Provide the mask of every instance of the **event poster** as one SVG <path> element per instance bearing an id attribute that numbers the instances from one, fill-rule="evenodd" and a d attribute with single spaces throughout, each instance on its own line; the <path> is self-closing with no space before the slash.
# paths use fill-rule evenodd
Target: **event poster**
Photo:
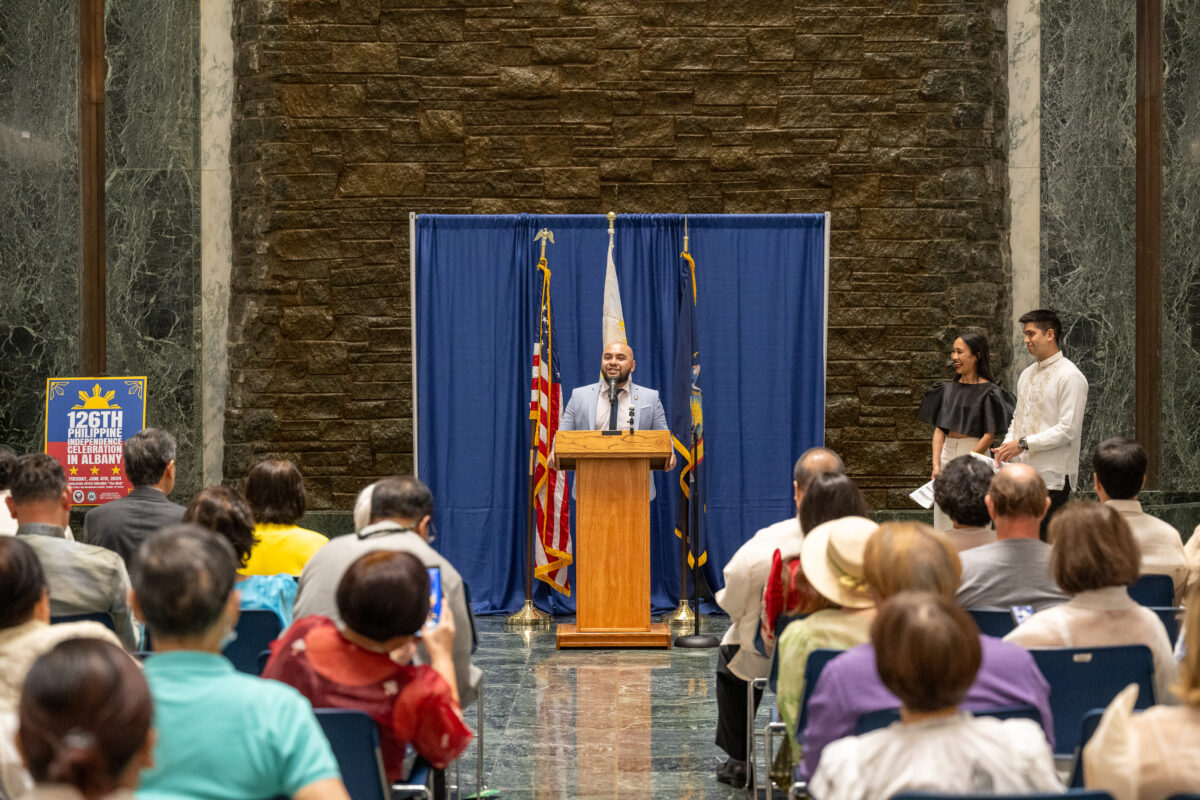
<path id="1" fill-rule="evenodd" d="M 63 465 L 71 492 L 72 503 L 76 505 L 97 505 L 123 497 L 133 488 L 124 471 L 122 448 L 124 440 L 145 427 L 146 376 L 137 377 L 85 378 L 51 378 L 47 379 L 45 452 L 55 458 Z"/>

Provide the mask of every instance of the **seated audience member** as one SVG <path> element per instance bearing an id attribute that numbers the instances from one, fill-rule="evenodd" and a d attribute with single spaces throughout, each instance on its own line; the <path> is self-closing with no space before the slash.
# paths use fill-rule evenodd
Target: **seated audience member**
<path id="1" fill-rule="evenodd" d="M 141 543 L 148 536 L 163 527 L 181 522 L 184 507 L 167 499 L 174 488 L 176 472 L 176 441 L 170 433 L 162 429 L 146 428 L 131 436 L 123 445 L 124 465 L 127 477 L 134 487 L 126 497 L 95 507 L 85 516 L 83 539 L 92 544 L 117 552 L 128 566 Z"/>
<path id="2" fill-rule="evenodd" d="M 1176 603 L 1181 600 L 1187 578 L 1187 563 L 1180 532 L 1171 525 L 1144 512 L 1137 498 L 1144 485 L 1148 461 L 1144 449 L 1137 442 L 1123 438 L 1111 438 L 1100 443 L 1092 455 L 1094 488 L 1101 502 L 1119 512 L 1129 527 L 1141 553 L 1140 574 L 1167 574 L 1174 580 Z"/>
<path id="3" fill-rule="evenodd" d="M 876 656 L 873 644 L 867 643 L 853 648 L 828 663 L 810 697 L 807 722 L 803 735 L 802 778 L 806 780 L 815 772 L 825 747 L 834 741 L 854 733 L 860 717 L 871 712 L 901 707 L 901 701 L 884 685 L 875 667 Z M 960 579 L 961 565 L 953 546 L 939 533 L 920 523 L 887 523 L 869 539 L 864 556 L 864 575 L 878 606 L 903 591 L 934 592 L 953 603 Z M 973 710 L 1025 705 L 1038 709 L 1046 739 L 1053 745 L 1053 724 L 1049 700 L 1049 686 L 1030 654 L 1021 647 L 980 634 L 982 664 L 961 702 L 964 709 Z"/>
<path id="4" fill-rule="evenodd" d="M 992 527 L 985 499 L 995 471 L 986 463 L 972 455 L 958 456 L 946 464 L 933 482 L 935 502 L 951 520 L 952 527 L 943 533 L 959 552 L 997 541 L 997 536 Z"/>
<path id="5" fill-rule="evenodd" d="M 1005 465 L 993 478 L 985 502 L 996 531 L 997 541 L 962 552 L 963 577 L 956 599 L 966 609 L 1008 609 L 1015 605 L 1030 605 L 1039 609 L 1065 602 L 1067 597 L 1054 582 L 1049 571 L 1051 546 L 1040 540 L 1040 523 L 1049 508 L 1050 500 L 1045 484 L 1035 469 L 1027 464 Z"/>
<path id="6" fill-rule="evenodd" d="M 825 750 L 810 786 L 811 795 L 819 800 L 874 800 L 905 791 L 980 794 L 1013 794 L 1063 791 L 1056 773 L 1052 751 L 1037 724 L 1027 719 L 1001 720 L 974 716 L 958 709 L 981 667 L 982 647 L 978 629 L 967 612 L 943 596 L 931 593 L 903 592 L 884 603 L 870 629 L 877 671 L 884 685 L 901 701 L 901 719 L 886 728 L 833 742 Z"/>
<path id="7" fill-rule="evenodd" d="M 804 673 L 809 655 L 816 649 L 847 649 L 867 641 L 875 611 L 874 602 L 866 582 L 863 559 L 867 541 L 879 527 L 868 518 L 852 516 L 829 521 L 808 532 L 802 549 L 801 566 L 806 579 L 830 606 L 789 624 L 779 638 L 776 657 L 778 662 L 777 703 L 795 756 L 800 742 L 794 740 L 804 689 Z"/>
<path id="8" fill-rule="evenodd" d="M 30 546 L 20 537 L 0 537 L 0 793 L 12 798 L 21 795 L 30 784 L 19 754 L 12 745 L 17 723 L 17 708 L 23 683 L 30 667 L 39 656 L 65 639 L 88 637 L 102 639 L 119 646 L 118 640 L 108 628 L 96 622 L 88 621 L 50 625 L 49 601 L 45 577 L 40 561 Z"/>
<path id="9" fill-rule="evenodd" d="M 1072 597 L 1067 603 L 1038 612 L 1006 636 L 1005 640 L 1027 647 L 1093 647 L 1136 644 L 1147 644 L 1154 658 L 1156 700 L 1167 703 L 1177 674 L 1172 645 L 1158 616 L 1132 599 L 1125 588 L 1138 577 L 1140 555 L 1136 542 L 1118 511 L 1092 501 L 1071 501 L 1051 521 L 1048 532 L 1053 545 L 1051 568 L 1056 583 Z"/>
<path id="10" fill-rule="evenodd" d="M 809 583 L 801 570 L 799 553 L 788 556 L 777 550 L 772 559 L 770 572 L 762 591 L 759 635 L 762 645 L 762 652 L 768 660 L 773 656 L 776 645 L 776 629 L 781 619 L 800 617 L 831 606 Z M 866 517 L 869 513 L 863 495 L 853 480 L 843 474 L 830 472 L 817 475 L 811 482 L 799 508 L 799 521 L 803 530 L 812 530 L 826 522 L 848 516 Z"/>
<path id="11" fill-rule="evenodd" d="M 117 635 L 126 649 L 135 650 L 139 644 L 140 634 L 128 602 L 129 579 L 123 560 L 111 550 L 66 539 L 64 535 L 71 508 L 70 493 L 63 467 L 50 456 L 38 453 L 21 456 L 14 467 L 11 484 L 11 495 L 7 500 L 10 510 L 19 523 L 17 534 L 32 548 L 41 562 L 49 592 L 51 616 L 63 616 L 90 613 L 108 613 L 112 618 Z"/>
<path id="12" fill-rule="evenodd" d="M 717 725 L 716 744 L 730 756 L 717 770 L 717 780 L 742 786 L 746 779 L 746 751 L 747 683 L 753 679 L 768 677 L 771 660 L 756 650 L 755 643 L 762 616 L 762 592 L 774 559 L 798 557 L 803 539 L 803 528 L 799 520 L 799 510 L 809 485 L 819 473 L 844 471 L 837 454 L 824 448 L 813 448 L 803 453 L 794 466 L 793 481 L 796 515 L 759 530 L 739 548 L 724 568 L 724 588 L 716 593 L 715 600 L 730 617 L 731 622 L 722 639 L 716 667 Z M 755 708 L 762 697 L 760 691 L 755 693 Z"/>
<path id="13" fill-rule="evenodd" d="M 237 626 L 238 599 L 234 584 L 238 561 L 230 544 L 219 536 L 191 523 L 169 527 L 147 538 L 135 556 L 132 572 L 134 604 L 152 634 L 156 652 L 145 661 L 145 675 L 155 702 L 154 726 L 158 735 L 153 768 L 143 775 L 139 799 L 198 797 L 214 800 L 260 800 L 283 795 L 301 800 L 348 800 L 335 758 L 307 700 L 289 686 L 240 673 L 221 654 L 222 645 Z"/>
<path id="14" fill-rule="evenodd" d="M 315 552 L 330 540 L 322 534 L 296 525 L 306 511 L 307 498 L 302 475 L 294 463 L 286 460 L 260 462 L 250 471 L 246 485 L 246 496 L 256 521 L 255 535 L 259 542 L 241 572 L 247 575 L 264 575 L 287 574 L 298 576 L 305 565 Z"/>
<path id="15" fill-rule="evenodd" d="M 10 496 L 9 485 L 12 471 L 16 461 L 16 455 L 12 449 L 5 446 L 0 446 L 0 535 L 7 536 L 15 535 L 17 527 L 17 522 L 10 512 L 6 499 Z"/>
<path id="16" fill-rule="evenodd" d="M 430 605 L 430 582 L 426 568 L 416 556 L 406 552 L 376 551 L 359 557 L 346 572 L 337 588 L 337 602 L 343 621 L 341 628 L 326 617 L 312 616 L 301 619 L 276 643 L 262 677 L 277 679 L 298 689 L 317 708 L 355 708 L 370 714 L 379 725 L 383 759 L 389 781 L 396 782 L 405 779 L 405 746 L 410 745 L 435 768 L 444 769 L 464 751 L 474 735 L 463 722 L 457 695 L 452 652 L 455 628 L 452 611 L 445 607 L 437 627 L 426 626 Z M 430 654 L 429 666 L 410 665 L 419 632 Z"/>
<path id="17" fill-rule="evenodd" d="M 142 771 L 151 764 L 154 739 L 151 727 L 153 704 L 145 679 L 137 664 L 116 645 L 94 639 L 76 639 L 62 642 L 38 659 L 30 669 L 20 701 L 18 743 L 36 786 L 25 797 L 34 800 L 99 800 L 106 797 L 129 798 L 138 786 Z"/>
<path id="18" fill-rule="evenodd" d="M 234 549 L 240 566 L 244 566 L 258 543 L 254 535 L 254 521 L 249 505 L 237 491 L 224 486 L 215 485 L 204 488 L 194 497 L 185 510 L 184 521 L 197 524 L 226 538 Z M 267 610 L 275 612 L 285 629 L 292 623 L 292 609 L 297 589 L 297 581 L 290 575 L 239 575 L 234 582 L 240 596 L 240 610 Z"/>
<path id="19" fill-rule="evenodd" d="M 400 551 L 412 553 L 427 567 L 440 567 L 444 599 L 455 619 L 454 654 L 456 684 L 463 706 L 470 704 L 477 697 L 481 671 L 470 662 L 472 643 L 470 610 L 466 604 L 462 578 L 453 565 L 429 545 L 434 535 L 432 523 L 433 497 L 427 486 L 413 476 L 396 476 L 381 480 L 365 488 L 356 501 L 354 516 L 357 527 L 364 518 L 370 521 L 354 535 L 339 536 L 320 549 L 308 563 L 301 574 L 294 610 L 295 619 L 317 614 L 342 623 L 336 600 L 337 587 L 350 565 L 365 553 L 378 550 Z M 416 657 L 417 663 L 429 664 L 426 648 L 420 644 Z"/>
<path id="20" fill-rule="evenodd" d="M 1174 795 L 1200 792 L 1200 591 L 1193 591 L 1186 602 L 1187 612 L 1184 624 L 1184 639 L 1187 644 L 1177 691 L 1183 707 L 1158 705 L 1139 713 L 1132 711 L 1138 695 L 1137 687 L 1133 684 L 1121 692 L 1107 708 L 1096 731 L 1082 752 L 1086 787 L 1108 791 L 1115 800 L 1166 800 Z"/>

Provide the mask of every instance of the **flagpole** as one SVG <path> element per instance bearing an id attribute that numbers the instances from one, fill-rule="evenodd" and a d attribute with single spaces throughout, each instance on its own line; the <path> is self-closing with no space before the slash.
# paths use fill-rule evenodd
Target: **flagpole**
<path id="1" fill-rule="evenodd" d="M 530 629 L 551 627 L 552 622 L 550 615 L 535 607 L 532 600 L 532 584 L 534 569 L 534 531 L 536 514 L 535 501 L 535 476 L 537 460 L 537 444 L 540 412 L 531 419 L 530 449 L 528 467 L 526 558 L 524 603 L 520 611 L 506 617 L 505 626 Z M 542 230 L 536 238 L 541 240 L 541 251 L 540 258 L 544 261 L 547 238 L 548 231 Z M 539 319 L 539 348 L 541 343 L 540 322 Z M 550 358 L 551 354 L 547 352 L 544 357 Z"/>
<path id="2" fill-rule="evenodd" d="M 701 635 L 700 630 L 699 598 L 698 582 L 693 571 L 692 581 L 693 593 L 695 599 L 693 634 L 677 636 L 673 643 L 675 647 L 692 648 L 702 648 L 717 647 L 719 643 L 718 639 L 710 635 Z M 689 499 L 688 528 L 693 531 L 698 524 L 699 505 L 695 502 L 697 441 L 698 425 L 693 424 L 691 431 L 692 470 L 689 474 Z M 691 550 L 693 570 L 699 566 L 694 556 L 694 539 L 689 535 L 688 539 L 692 544 Z"/>

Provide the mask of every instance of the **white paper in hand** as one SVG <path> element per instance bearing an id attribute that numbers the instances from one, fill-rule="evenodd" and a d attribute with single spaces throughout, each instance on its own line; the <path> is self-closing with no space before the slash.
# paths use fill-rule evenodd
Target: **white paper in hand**
<path id="1" fill-rule="evenodd" d="M 931 480 L 910 494 L 910 496 L 916 503 L 924 508 L 929 509 L 933 507 L 934 503 L 933 481 Z"/>

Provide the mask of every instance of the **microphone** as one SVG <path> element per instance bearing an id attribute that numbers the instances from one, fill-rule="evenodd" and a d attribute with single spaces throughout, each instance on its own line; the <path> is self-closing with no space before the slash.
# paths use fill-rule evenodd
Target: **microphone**
<path id="1" fill-rule="evenodd" d="M 635 408 L 633 403 L 631 401 L 629 408 L 629 429 L 632 433 L 635 427 Z"/>
<path id="2" fill-rule="evenodd" d="M 617 405 L 617 379 L 612 376 L 607 376 L 610 405 Z"/>

